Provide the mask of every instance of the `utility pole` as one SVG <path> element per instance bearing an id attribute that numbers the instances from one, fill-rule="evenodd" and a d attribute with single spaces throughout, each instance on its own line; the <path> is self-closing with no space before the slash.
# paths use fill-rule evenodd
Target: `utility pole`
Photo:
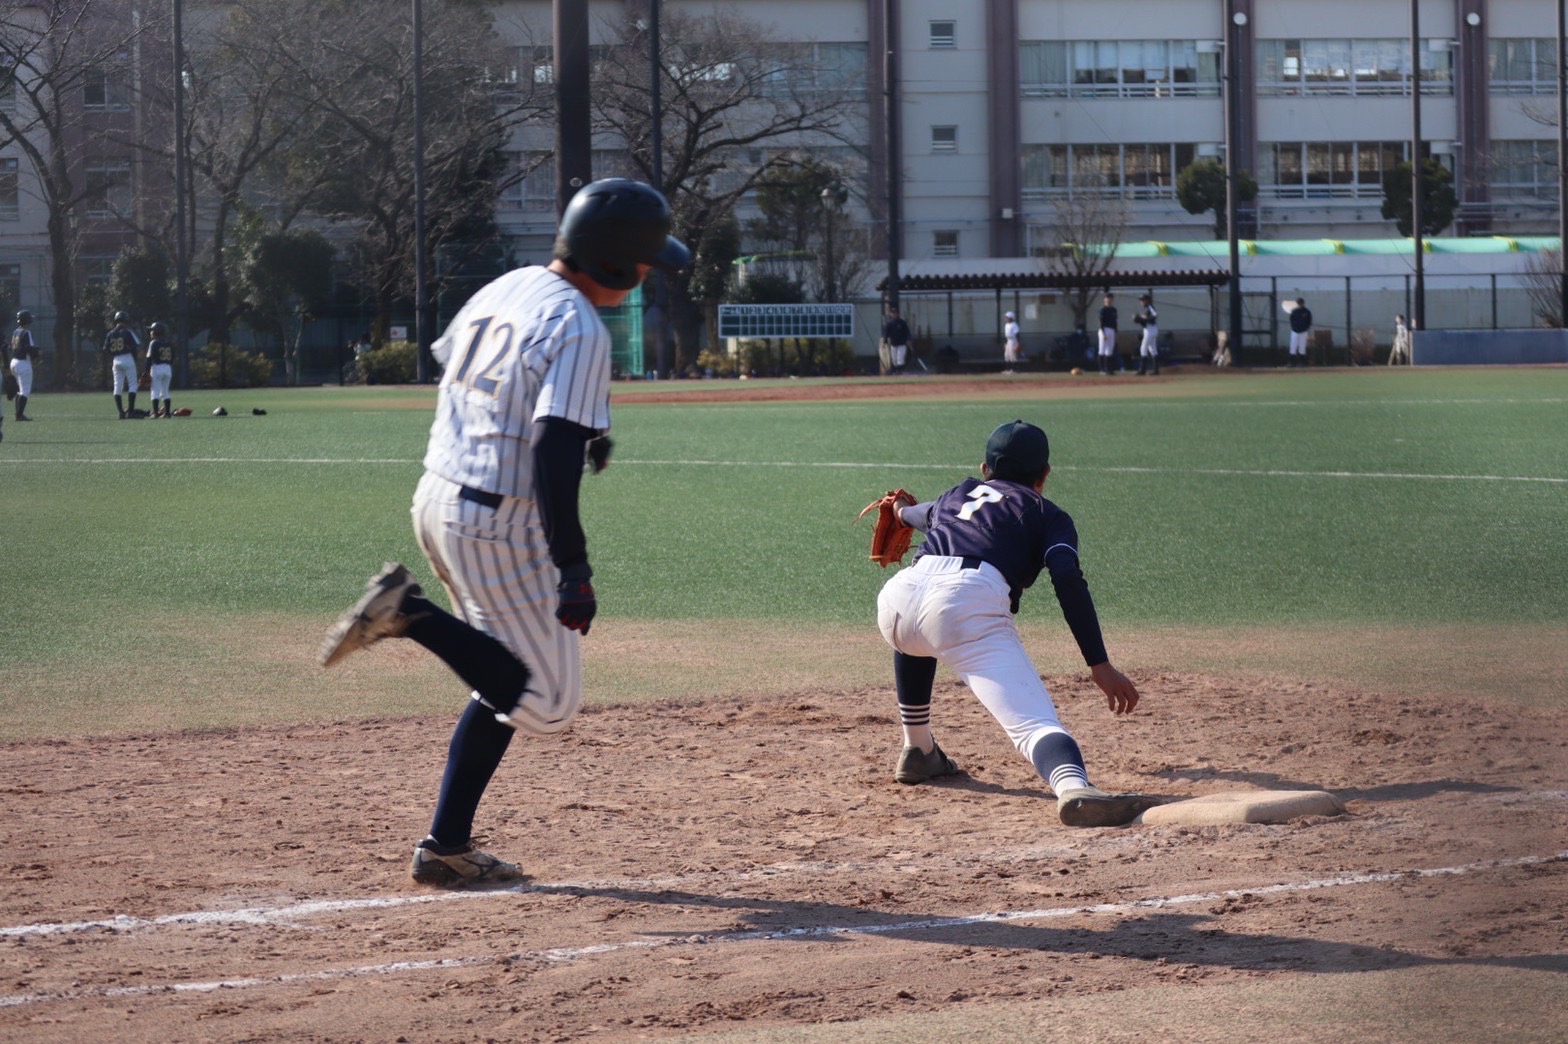
<path id="1" fill-rule="evenodd" d="M 886 37 L 886 51 L 884 57 L 884 96 L 887 148 L 887 230 L 888 273 L 886 283 L 886 305 L 896 309 L 899 305 L 899 275 L 902 233 L 901 204 L 901 169 L 900 98 L 898 88 L 898 52 L 900 37 L 897 0 L 884 0 L 884 21 Z"/>
<path id="2" fill-rule="evenodd" d="M 1239 191 L 1240 107 L 1237 99 L 1242 31 L 1247 22 L 1247 14 L 1235 10 L 1231 0 L 1227 0 L 1224 44 L 1223 105 L 1226 182 L 1225 200 L 1230 280 L 1229 293 L 1228 346 L 1233 358 L 1239 362 L 1242 336 L 1242 297 L 1239 267 L 1240 256 L 1238 223 Z"/>
<path id="3" fill-rule="evenodd" d="M 427 311 L 428 283 L 428 258 L 426 242 L 426 207 L 423 72 L 422 0 L 412 0 L 413 38 L 413 90 L 415 215 L 414 220 L 416 379 L 418 383 L 426 383 L 430 380 L 429 351 L 432 338 Z"/>
<path id="4" fill-rule="evenodd" d="M 1423 173 L 1421 115 L 1421 42 L 1419 22 L 1420 0 L 1411 0 L 1411 46 L 1412 146 L 1411 150 L 1412 180 L 1411 194 L 1412 232 L 1414 251 L 1414 295 L 1412 313 L 1413 329 L 1425 330 L 1424 251 L 1422 221 L 1424 182 Z"/>
<path id="5" fill-rule="evenodd" d="M 1564 67 L 1568 59 L 1568 2 L 1558 0 L 1556 28 L 1557 74 L 1557 133 L 1559 238 L 1560 292 L 1559 303 L 1561 326 L 1568 330 L 1568 68 Z"/>
<path id="6" fill-rule="evenodd" d="M 186 213 L 188 182 L 187 153 L 188 149 L 185 119 L 185 98 L 186 84 L 183 42 L 183 0 L 173 0 L 173 77 L 175 133 L 174 154 L 175 180 L 175 266 L 176 272 L 175 321 L 178 373 L 178 388 L 189 388 L 189 350 L 188 345 L 190 326 L 188 285 L 190 264 Z"/>

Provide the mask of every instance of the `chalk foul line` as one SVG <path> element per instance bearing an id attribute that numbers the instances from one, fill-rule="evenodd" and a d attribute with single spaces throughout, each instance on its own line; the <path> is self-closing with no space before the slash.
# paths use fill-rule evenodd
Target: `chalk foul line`
<path id="1" fill-rule="evenodd" d="M 1092 915 L 1121 914 L 1237 898 L 1313 891 L 1386 882 L 1457 876 L 1487 871 L 1568 861 L 1568 849 L 1549 855 L 1526 856 L 1444 867 L 1386 872 L 1351 874 L 1208 892 L 1155 897 L 1117 903 L 981 913 L 959 916 L 856 925 L 807 925 L 778 929 L 686 934 L 653 939 L 640 938 L 576 947 L 559 947 L 514 954 L 433 959 L 325 969 L 268 976 L 140 985 L 0 996 L 0 1009 L 51 1002 L 209 992 L 509 963 L 560 963 L 608 953 L 663 948 L 682 945 L 795 940 L 825 937 L 929 932 L 992 923 L 1005 923 Z"/>

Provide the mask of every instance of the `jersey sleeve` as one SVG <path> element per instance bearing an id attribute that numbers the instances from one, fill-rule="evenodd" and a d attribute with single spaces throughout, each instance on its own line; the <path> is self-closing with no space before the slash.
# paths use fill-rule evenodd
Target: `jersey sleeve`
<path id="1" fill-rule="evenodd" d="M 1087 666 L 1092 667 L 1109 660 L 1091 595 L 1079 561 L 1076 530 L 1070 518 L 1063 512 L 1053 523 L 1048 534 L 1044 558 L 1064 619 L 1073 635 Z"/>
<path id="2" fill-rule="evenodd" d="M 937 501 L 928 501 L 912 505 L 908 505 L 900 509 L 900 518 L 908 525 L 922 532 L 928 531 L 931 524 L 932 515 L 936 506 Z"/>
<path id="3" fill-rule="evenodd" d="M 599 432 L 609 431 L 609 383 L 612 344 L 608 331 L 596 315 L 572 308 L 562 316 L 555 334 L 555 346 L 540 382 L 539 393 L 532 419 L 537 422 L 553 417 Z"/>

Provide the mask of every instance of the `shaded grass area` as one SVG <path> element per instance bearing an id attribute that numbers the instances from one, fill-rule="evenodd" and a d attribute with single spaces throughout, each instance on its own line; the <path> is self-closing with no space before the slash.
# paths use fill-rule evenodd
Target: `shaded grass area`
<path id="1" fill-rule="evenodd" d="M 689 403 L 616 405 L 616 459 L 605 475 L 584 479 L 584 514 L 604 616 L 588 643 L 594 697 L 741 695 L 884 685 L 885 653 L 873 625 L 876 592 L 888 574 L 864 561 L 870 525 L 851 525 L 862 505 L 894 485 L 931 497 L 976 470 L 986 435 L 999 422 L 1022 416 L 1051 433 L 1054 470 L 1045 491 L 1076 518 L 1083 562 L 1119 662 L 1227 673 L 1273 670 L 1391 688 L 1562 697 L 1568 632 L 1568 369 L 1217 375 L 1165 382 L 998 381 L 996 397 L 724 403 L 690 384 Z M 407 520 L 435 400 L 432 388 L 331 388 L 181 393 L 196 415 L 180 421 L 118 422 L 109 395 L 37 395 L 34 425 L 8 425 L 0 454 L 7 556 L 0 584 L 8 619 L 0 653 L 0 702 L 13 736 L 47 734 L 51 714 L 89 730 L 426 712 L 445 676 L 418 656 L 393 654 L 394 685 L 379 662 L 325 679 L 311 666 L 316 638 L 384 559 L 403 559 L 429 584 Z M 1064 672 L 1076 663 L 1047 584 L 1026 597 L 1020 623 L 1041 633 Z M 621 653 L 596 659 L 600 639 Z"/>

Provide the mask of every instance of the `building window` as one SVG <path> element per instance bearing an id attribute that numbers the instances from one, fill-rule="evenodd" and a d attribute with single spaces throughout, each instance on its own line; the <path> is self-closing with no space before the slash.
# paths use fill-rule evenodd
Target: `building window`
<path id="1" fill-rule="evenodd" d="M 1271 198 L 1377 198 L 1383 195 L 1383 178 L 1409 156 L 1406 142 L 1266 142 L 1259 145 L 1257 178 L 1260 196 Z"/>
<path id="2" fill-rule="evenodd" d="M 826 42 L 822 43 L 782 44 L 770 49 L 777 54 L 764 73 L 764 95 L 778 97 L 792 97 L 802 93 L 817 91 L 836 91 L 857 92 L 865 89 L 869 44 L 862 42 Z"/>
<path id="3" fill-rule="evenodd" d="M 1121 98 L 1219 96 L 1220 57 L 1213 47 L 1201 47 L 1198 40 L 1134 40 L 1126 41 L 1023 41 L 1020 45 L 1020 83 L 1025 96 L 1092 98 Z"/>
<path id="4" fill-rule="evenodd" d="M 929 23 L 929 47 L 935 49 L 956 47 L 956 22 L 952 20 L 934 20 Z"/>
<path id="5" fill-rule="evenodd" d="M 957 150 L 957 139 L 958 129 L 956 125 L 934 125 L 931 129 L 931 151 L 936 152 L 953 152 Z"/>
<path id="6" fill-rule="evenodd" d="M 84 285 L 95 286 L 106 286 L 111 280 L 115 255 L 83 255 L 79 263 Z"/>
<path id="7" fill-rule="evenodd" d="M 1555 200 L 1558 188 L 1557 165 L 1557 147 L 1555 142 L 1543 140 L 1527 140 L 1505 141 L 1495 140 L 1491 142 L 1490 161 L 1490 185 L 1495 198 L 1525 198 Z"/>
<path id="8" fill-rule="evenodd" d="M 83 107 L 92 111 L 121 111 L 129 108 L 129 61 L 122 60 L 91 65 L 83 72 Z"/>
<path id="9" fill-rule="evenodd" d="M 0 219 L 13 221 L 19 219 L 19 195 L 18 160 L 14 158 L 0 158 Z"/>
<path id="10" fill-rule="evenodd" d="M 522 152 L 505 152 L 509 181 L 500 192 L 498 203 L 505 210 L 526 210 L 553 209 L 555 200 L 555 166 L 551 160 L 553 153 L 546 151 L 534 151 Z"/>
<path id="11" fill-rule="evenodd" d="M 958 245 L 959 233 L 955 230 L 933 231 L 932 257 L 955 257 L 959 255 L 959 249 Z"/>
<path id="12" fill-rule="evenodd" d="M 1376 39 L 1266 39 L 1257 41 L 1257 92 L 1260 96 L 1327 95 L 1363 96 L 1374 95 L 1408 95 L 1411 51 L 1409 38 L 1380 38 Z M 1423 95 L 1452 94 L 1452 56 L 1446 40 L 1427 40 L 1421 52 L 1421 77 Z"/>
<path id="13" fill-rule="evenodd" d="M 133 204 L 133 193 L 131 165 L 128 160 L 92 161 L 84 164 L 84 179 L 83 210 L 87 217 L 104 218 L 130 214 Z"/>
<path id="14" fill-rule="evenodd" d="M 1174 199 L 1176 174 L 1196 160 L 1197 145 L 1190 143 L 1025 145 L 1021 153 L 1023 193 L 1026 199 L 1059 196 L 1108 196 L 1132 199 Z"/>
<path id="15" fill-rule="evenodd" d="M 21 306 L 21 264 L 0 264 L 0 314 L 8 321 Z"/>
<path id="16" fill-rule="evenodd" d="M 1556 93 L 1557 57 L 1555 41 L 1550 38 L 1493 38 L 1488 41 L 1489 84 L 1491 92 L 1506 94 L 1541 94 Z"/>

